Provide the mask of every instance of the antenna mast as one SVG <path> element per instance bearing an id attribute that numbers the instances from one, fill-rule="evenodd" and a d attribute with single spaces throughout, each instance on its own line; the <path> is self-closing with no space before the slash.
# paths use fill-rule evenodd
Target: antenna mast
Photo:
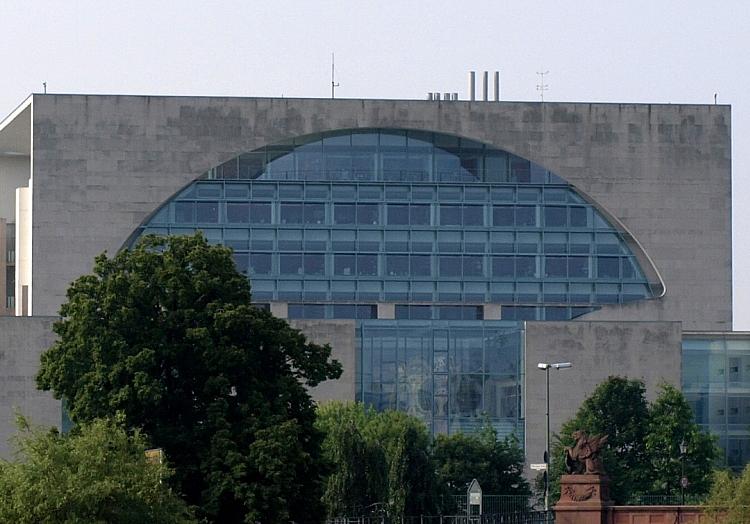
<path id="1" fill-rule="evenodd" d="M 540 91 L 541 101 L 544 102 L 544 91 L 548 90 L 549 88 L 548 84 L 544 84 L 544 76 L 550 73 L 548 72 L 550 71 L 546 70 L 548 71 L 540 72 L 535 73 L 540 76 L 540 84 L 536 84 L 536 91 Z"/>
<path id="2" fill-rule="evenodd" d="M 331 98 L 334 99 L 335 97 L 335 88 L 340 86 L 339 85 L 341 84 L 335 82 L 335 58 L 334 53 L 332 53 L 331 76 Z"/>

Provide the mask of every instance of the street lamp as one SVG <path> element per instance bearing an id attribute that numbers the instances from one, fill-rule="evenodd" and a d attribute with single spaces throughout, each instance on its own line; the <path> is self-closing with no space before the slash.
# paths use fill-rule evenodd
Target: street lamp
<path id="1" fill-rule="evenodd" d="M 681 493 L 681 505 L 685 505 L 685 496 L 684 491 L 687 486 L 687 479 L 685 476 L 684 465 L 685 467 L 685 458 L 687 451 L 687 444 L 683 438 L 679 446 L 680 451 L 681 467 L 681 477 L 680 481 Z"/>
<path id="2" fill-rule="evenodd" d="M 560 363 L 538 363 L 537 367 L 541 370 L 544 370 L 546 374 L 546 432 L 545 451 L 544 462 L 546 466 L 545 475 L 545 489 L 544 500 L 545 512 L 549 512 L 549 475 L 550 453 L 550 420 L 549 397 L 549 369 L 558 369 L 556 370 L 571 368 L 573 363 L 567 362 L 562 362 Z"/>

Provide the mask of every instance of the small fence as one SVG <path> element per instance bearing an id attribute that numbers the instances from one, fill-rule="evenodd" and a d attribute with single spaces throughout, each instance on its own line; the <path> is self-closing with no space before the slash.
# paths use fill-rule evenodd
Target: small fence
<path id="1" fill-rule="evenodd" d="M 327 520 L 325 524 L 554 524 L 554 511 L 530 511 L 504 514 L 461 515 L 415 516 L 392 517 L 382 516 L 342 517 Z"/>
<path id="2" fill-rule="evenodd" d="M 669 506 L 692 505 L 701 505 L 705 503 L 707 499 L 707 495 L 700 495 L 686 494 L 683 499 L 682 495 L 663 494 L 665 495 L 645 495 L 636 497 L 628 501 L 626 505 L 639 506 Z"/>
<path id="3" fill-rule="evenodd" d="M 482 514 L 494 515 L 514 513 L 524 513 L 532 511 L 531 498 L 523 495 L 482 495 Z M 467 495 L 455 495 L 441 498 L 441 513 L 455 515 L 467 515 Z"/>

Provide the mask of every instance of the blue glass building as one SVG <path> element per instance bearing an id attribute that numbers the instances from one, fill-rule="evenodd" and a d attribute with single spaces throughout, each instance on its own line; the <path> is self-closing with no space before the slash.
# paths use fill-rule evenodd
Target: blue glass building
<path id="1" fill-rule="evenodd" d="M 357 319 L 358 364 L 356 399 L 381 409 L 400 409 L 421 417 L 436 432 L 467 431 L 489 418 L 500 434 L 524 435 L 522 320 L 568 320 L 595 310 L 600 304 L 621 304 L 651 298 L 660 283 L 648 281 L 624 234 L 568 182 L 533 162 L 474 141 L 445 134 L 393 129 L 354 129 L 301 137 L 238 156 L 212 169 L 171 199 L 140 228 L 132 242 L 142 234 L 182 234 L 201 229 L 210 241 L 233 247 L 237 267 L 250 276 L 256 303 L 286 302 L 289 319 Z"/>

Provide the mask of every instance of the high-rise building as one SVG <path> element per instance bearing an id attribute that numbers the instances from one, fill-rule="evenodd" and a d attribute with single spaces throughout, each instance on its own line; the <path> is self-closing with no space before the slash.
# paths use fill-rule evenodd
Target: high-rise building
<path id="1" fill-rule="evenodd" d="M 501 435 L 513 433 L 520 437 L 531 462 L 541 462 L 545 431 L 545 378 L 537 363 L 571 361 L 574 367 L 550 374 L 553 428 L 569 417 L 597 384 L 612 374 L 643 378 L 652 396 L 661 380 L 682 386 L 701 424 L 719 434 L 729 465 L 737 466 L 750 460 L 750 336 L 731 332 L 731 168 L 730 107 L 721 105 L 679 105 L 373 100 L 271 99 L 259 98 L 33 95 L 0 124 L 0 217 L 12 225 L 16 263 L 6 280 L 14 291 L 5 294 L 17 317 L 0 319 L 10 334 L 0 344 L 13 363 L 0 373 L 19 380 L 0 384 L 0 432 L 5 436 L 13 403 L 59 425 L 62 409 L 48 396 L 32 390 L 37 354 L 53 339 L 49 330 L 71 280 L 90 271 L 94 255 L 129 247 L 143 234 L 185 234 L 201 229 L 210 241 L 232 247 L 238 270 L 249 274 L 255 303 L 290 321 L 317 342 L 330 342 L 345 371 L 341 379 L 316 388 L 315 397 L 359 400 L 380 408 L 397 408 L 421 417 L 434 433 L 466 431 L 489 419 Z"/>

